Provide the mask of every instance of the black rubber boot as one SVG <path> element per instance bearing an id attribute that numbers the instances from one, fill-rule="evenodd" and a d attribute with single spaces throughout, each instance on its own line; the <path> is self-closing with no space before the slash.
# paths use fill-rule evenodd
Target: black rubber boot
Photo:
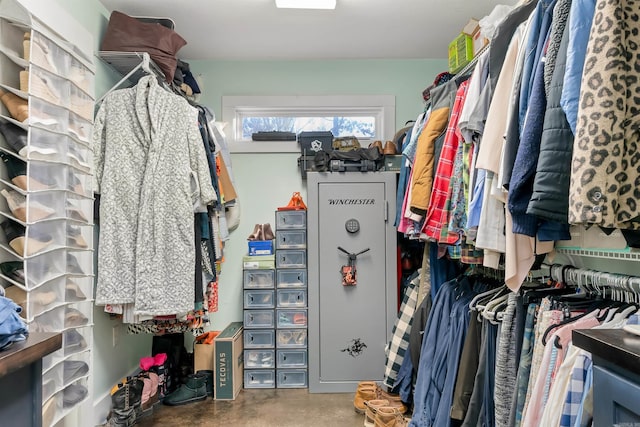
<path id="1" fill-rule="evenodd" d="M 211 370 L 199 370 L 201 371 L 197 371 L 195 375 L 199 376 L 203 376 L 205 377 L 206 385 L 207 396 L 213 397 L 213 371 Z"/>
<path id="2" fill-rule="evenodd" d="M 164 405 L 176 406 L 190 403 L 205 400 L 207 396 L 207 387 L 206 376 L 204 375 L 190 374 L 192 375 L 187 376 L 185 383 L 172 393 L 166 396 L 163 401 Z"/>

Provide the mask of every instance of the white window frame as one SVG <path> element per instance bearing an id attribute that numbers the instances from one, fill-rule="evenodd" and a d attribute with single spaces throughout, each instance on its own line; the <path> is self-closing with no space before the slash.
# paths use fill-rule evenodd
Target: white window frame
<path id="1" fill-rule="evenodd" d="M 300 115 L 306 113 L 331 116 L 362 114 L 375 117 L 376 134 L 373 138 L 359 139 L 362 145 L 366 147 L 370 141 L 377 140 L 391 140 L 395 131 L 395 96 L 391 95 L 309 95 L 305 96 L 222 96 L 222 118 L 224 122 L 231 124 L 227 135 L 230 152 L 235 153 L 286 153 L 301 152 L 296 141 L 262 141 L 242 140 L 241 118 L 247 116 L 268 115 Z"/>

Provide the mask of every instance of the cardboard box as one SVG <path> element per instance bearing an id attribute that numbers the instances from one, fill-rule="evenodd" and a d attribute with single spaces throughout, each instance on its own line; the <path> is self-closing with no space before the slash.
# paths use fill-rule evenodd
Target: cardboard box
<path id="1" fill-rule="evenodd" d="M 214 398 L 217 400 L 234 400 L 237 396 L 243 386 L 243 322 L 233 322 L 226 327 L 214 340 L 215 361 L 214 370 L 215 381 L 214 388 Z"/>
<path id="2" fill-rule="evenodd" d="M 400 171 L 402 165 L 403 157 L 401 154 L 399 155 L 384 155 L 384 170 L 387 171 Z"/>
<path id="3" fill-rule="evenodd" d="M 275 255 L 261 255 L 257 256 L 243 256 L 243 269 L 275 269 Z"/>
<path id="4" fill-rule="evenodd" d="M 471 18 L 463 28 L 462 33 L 467 35 L 472 36 L 478 31 L 480 30 L 479 22 L 476 18 Z"/>
<path id="5" fill-rule="evenodd" d="M 273 240 L 256 240 L 254 241 L 248 241 L 248 252 L 249 256 L 258 256 L 273 255 Z"/>
<path id="6" fill-rule="evenodd" d="M 473 53 L 474 57 L 486 46 L 489 44 L 489 40 L 485 37 L 483 36 L 481 31 L 479 30 L 472 36 L 473 40 Z"/>

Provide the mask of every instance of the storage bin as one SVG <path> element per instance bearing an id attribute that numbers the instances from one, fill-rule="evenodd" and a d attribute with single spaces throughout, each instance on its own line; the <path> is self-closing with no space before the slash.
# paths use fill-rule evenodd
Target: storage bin
<path id="1" fill-rule="evenodd" d="M 277 275 L 277 288 L 305 288 L 307 285 L 307 270 L 286 269 L 284 270 L 277 270 L 276 277 Z"/>
<path id="2" fill-rule="evenodd" d="M 82 378 L 68 385 L 62 390 L 63 408 L 68 409 L 76 406 L 84 401 L 88 398 L 88 378 Z"/>
<path id="3" fill-rule="evenodd" d="M 93 226 L 89 224 L 78 223 L 70 220 L 66 225 L 66 243 L 69 248 L 78 249 L 92 249 L 93 245 L 92 241 L 93 237 Z"/>
<path id="4" fill-rule="evenodd" d="M 306 248 L 306 230 L 282 230 L 277 232 L 276 233 L 276 249 L 302 249 Z"/>
<path id="5" fill-rule="evenodd" d="M 23 238 L 15 237 L 10 241 L 6 241 L 6 233 L 2 233 L 3 246 L 7 251 L 12 253 L 21 258 L 30 258 L 65 246 L 66 238 L 64 234 L 64 220 L 46 221 L 39 222 L 24 226 L 14 220 L 1 218 L 7 214 L 0 212 L 0 220 L 4 219 L 3 223 L 14 232 L 19 233 Z"/>
<path id="6" fill-rule="evenodd" d="M 280 269 L 283 268 L 292 268 L 297 269 L 306 268 L 306 250 L 290 250 L 278 250 L 276 254 L 276 268 Z"/>
<path id="7" fill-rule="evenodd" d="M 255 348 L 273 348 L 275 343 L 274 336 L 274 330 L 270 329 L 245 329 L 243 332 L 244 348 L 248 349 Z"/>
<path id="8" fill-rule="evenodd" d="M 5 197 L 0 197 L 0 209 L 14 218 L 25 223 L 34 223 L 40 221 L 64 218 L 65 214 L 64 198 L 61 193 L 55 192 L 38 192 L 25 194 L 14 187 L 4 183 L 0 184 L 0 189 Z M 14 204 L 18 203 L 18 209 L 14 207 L 15 211 L 10 211 L 7 197 L 11 199 Z"/>
<path id="9" fill-rule="evenodd" d="M 63 375 L 62 374 L 63 385 L 66 386 L 76 381 L 89 375 L 90 355 L 90 351 L 82 351 L 84 352 L 77 353 L 66 359 L 61 363 Z"/>
<path id="10" fill-rule="evenodd" d="M 307 329 L 278 329 L 276 332 L 276 348 L 307 348 Z"/>
<path id="11" fill-rule="evenodd" d="M 66 193 L 65 207 L 66 217 L 75 222 L 82 224 L 93 224 L 93 219 L 92 211 L 93 207 L 93 200 L 88 198 L 79 196 L 74 193 Z M 75 226 L 79 224 L 71 224 Z"/>
<path id="12" fill-rule="evenodd" d="M 307 307 L 306 289 L 277 289 L 277 307 L 288 308 L 292 308 Z"/>
<path id="13" fill-rule="evenodd" d="M 268 288 L 274 288 L 274 282 L 275 270 L 258 269 L 254 270 L 243 270 L 243 285 L 245 289 Z"/>
<path id="14" fill-rule="evenodd" d="M 275 315 L 274 310 L 244 310 L 244 328 L 275 328 Z"/>
<path id="15" fill-rule="evenodd" d="M 277 369 L 277 377 L 276 388 L 307 388 L 307 370 L 297 369 L 289 369 L 283 370 Z"/>
<path id="16" fill-rule="evenodd" d="M 31 192 L 40 192 L 54 190 L 65 190 L 67 179 L 67 169 L 66 165 L 36 161 L 26 162 L 26 168 L 28 179 L 20 178 L 15 178 L 11 180 L 8 178 L 0 178 L 0 181 L 6 186 Z M 16 167 L 21 167 L 25 162 L 21 160 L 14 154 L 7 154 L 5 157 Z M 0 149 L 3 153 L 7 153 L 8 149 Z"/>
<path id="17" fill-rule="evenodd" d="M 277 357 L 276 368 L 307 368 L 308 364 L 307 349 L 298 349 L 284 350 L 280 349 L 276 351 Z"/>
<path id="18" fill-rule="evenodd" d="M 72 250 L 68 249 L 66 259 L 67 274 L 73 276 L 92 276 L 93 260 L 93 252 L 90 250 Z"/>
<path id="19" fill-rule="evenodd" d="M 306 328 L 308 323 L 307 316 L 307 309 L 276 309 L 277 320 L 276 322 L 277 328 Z"/>
<path id="20" fill-rule="evenodd" d="M 276 230 L 289 229 L 306 229 L 306 210 L 287 210 L 285 211 L 276 211 Z"/>
<path id="21" fill-rule="evenodd" d="M 267 368 L 275 368 L 276 364 L 275 357 L 275 350 L 244 350 L 244 369 Z"/>
<path id="22" fill-rule="evenodd" d="M 82 302 L 74 303 L 65 306 L 64 315 L 64 328 L 78 328 L 93 324 L 92 323 L 93 305 L 91 301 L 86 301 Z"/>
<path id="23" fill-rule="evenodd" d="M 30 332 L 62 332 L 65 328 L 64 324 L 65 322 L 65 310 L 66 306 L 59 306 L 34 317 L 32 321 L 28 322 L 28 327 Z"/>
<path id="24" fill-rule="evenodd" d="M 64 295 L 67 302 L 78 302 L 92 299 L 93 285 L 93 278 L 89 276 L 83 277 L 65 277 Z"/>
<path id="25" fill-rule="evenodd" d="M 244 308 L 247 309 L 273 308 L 275 307 L 274 298 L 274 290 L 244 290 Z"/>
<path id="26" fill-rule="evenodd" d="M 244 370 L 244 388 L 250 389 L 253 388 L 275 388 L 275 371 L 272 369 L 267 369 L 263 370 Z"/>

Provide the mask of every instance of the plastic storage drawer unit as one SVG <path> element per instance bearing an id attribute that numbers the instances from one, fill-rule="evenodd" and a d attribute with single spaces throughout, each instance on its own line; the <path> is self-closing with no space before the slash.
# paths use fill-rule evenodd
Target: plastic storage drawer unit
<path id="1" fill-rule="evenodd" d="M 277 370 L 277 380 L 276 384 L 277 388 L 307 388 L 308 385 L 307 380 L 307 370 L 297 369 L 289 369 L 285 370 Z"/>
<path id="2" fill-rule="evenodd" d="M 277 289 L 277 307 L 282 308 L 301 308 L 307 306 L 306 289 Z"/>
<path id="3" fill-rule="evenodd" d="M 244 310 L 244 328 L 274 328 L 275 326 L 274 310 Z"/>
<path id="4" fill-rule="evenodd" d="M 290 328 L 306 328 L 308 323 L 307 318 L 307 309 L 277 309 L 277 329 Z"/>
<path id="5" fill-rule="evenodd" d="M 290 268 L 301 269 L 306 268 L 306 250 L 278 250 L 276 253 L 276 268 L 280 269 L 283 268 Z"/>
<path id="6" fill-rule="evenodd" d="M 270 329 L 257 329 L 253 330 L 249 329 L 245 329 L 243 332 L 244 336 L 244 348 L 250 349 L 253 348 L 273 348 L 275 343 L 274 342 L 274 330 Z"/>
<path id="7" fill-rule="evenodd" d="M 284 270 L 277 270 L 277 288 L 305 288 L 307 285 L 307 270 L 286 269 Z"/>
<path id="8" fill-rule="evenodd" d="M 306 210 L 292 210 L 290 211 L 276 211 L 276 230 L 293 229 L 306 229 Z"/>
<path id="9" fill-rule="evenodd" d="M 306 248 L 306 230 L 281 230 L 276 233 L 276 249 L 302 249 Z"/>
<path id="10" fill-rule="evenodd" d="M 276 348 L 307 348 L 307 329 L 292 329 L 288 330 L 282 329 L 276 330 Z"/>
<path id="11" fill-rule="evenodd" d="M 274 287 L 274 270 L 244 270 L 243 275 L 243 285 L 245 289 L 263 289 L 261 288 L 268 289 Z"/>
<path id="12" fill-rule="evenodd" d="M 277 361 L 276 368 L 307 368 L 307 349 L 297 349 L 285 350 L 279 349 L 281 350 L 277 350 Z"/>
<path id="13" fill-rule="evenodd" d="M 244 290 L 244 309 L 250 309 L 274 308 L 274 290 Z"/>
<path id="14" fill-rule="evenodd" d="M 276 363 L 275 358 L 275 350 L 244 350 L 244 369 L 256 369 L 274 368 Z"/>
<path id="15" fill-rule="evenodd" d="M 275 371 L 272 369 L 266 369 L 264 370 L 244 370 L 244 388 L 275 388 Z"/>

